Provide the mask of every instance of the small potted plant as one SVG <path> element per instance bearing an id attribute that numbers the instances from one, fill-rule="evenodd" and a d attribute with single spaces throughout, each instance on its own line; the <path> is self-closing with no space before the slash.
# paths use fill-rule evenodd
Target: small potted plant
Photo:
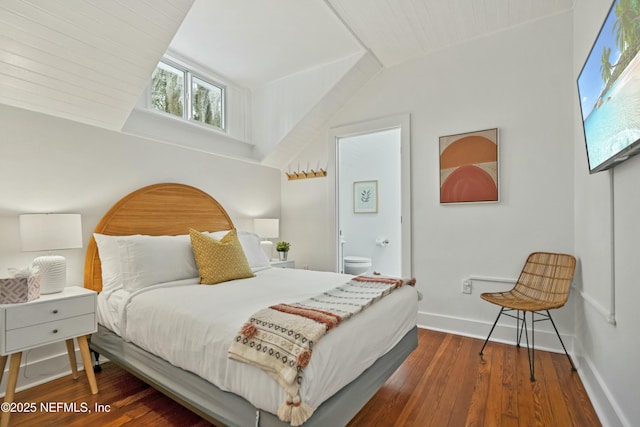
<path id="1" fill-rule="evenodd" d="M 282 261 L 286 261 L 287 259 L 287 255 L 290 248 L 290 242 L 281 241 L 276 244 L 276 249 L 279 255 L 279 260 Z"/>

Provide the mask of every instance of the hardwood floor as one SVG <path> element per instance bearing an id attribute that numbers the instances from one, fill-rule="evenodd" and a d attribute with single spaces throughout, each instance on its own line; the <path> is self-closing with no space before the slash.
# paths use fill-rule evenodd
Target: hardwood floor
<path id="1" fill-rule="evenodd" d="M 519 427 L 548 426 L 574 426 L 585 427 L 601 425 L 577 373 L 572 372 L 564 354 L 536 351 L 536 382 L 530 382 L 526 349 L 489 342 L 482 360 L 478 354 L 482 344 L 480 340 L 420 329 L 418 347 L 398 370 L 350 423 L 348 427 L 395 426 L 453 426 Z M 93 413 L 74 413 L 63 407 L 56 413 L 38 410 L 34 413 L 15 413 L 10 417 L 12 426 L 181 426 L 209 426 L 210 424 L 111 363 L 104 363 L 102 372 L 96 374 L 100 391 L 98 395 L 90 395 L 86 376 L 81 375 L 78 381 L 65 377 L 16 394 L 15 402 L 34 403 L 46 402 L 76 403 L 79 411 L 84 403 Z M 109 412 L 95 412 L 95 404 L 108 406 Z"/>
<path id="2" fill-rule="evenodd" d="M 570 426 L 583 427 L 601 425 L 577 373 L 572 371 L 569 363 L 564 354 L 536 351 L 536 382 L 529 381 L 529 369 L 526 348 L 490 342 L 485 349 L 483 359 L 479 355 L 483 340 L 425 330 L 419 330 L 419 346 L 396 372 L 350 423 L 349 427 L 391 426 L 442 427 L 475 426 L 498 427 Z"/>

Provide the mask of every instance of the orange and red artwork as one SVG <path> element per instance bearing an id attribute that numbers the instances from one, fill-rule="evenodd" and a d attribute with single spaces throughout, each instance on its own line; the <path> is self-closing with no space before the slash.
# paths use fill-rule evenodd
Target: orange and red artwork
<path id="1" fill-rule="evenodd" d="M 440 203 L 491 202 L 498 202 L 498 159 L 497 128 L 480 131 L 440 137 Z"/>

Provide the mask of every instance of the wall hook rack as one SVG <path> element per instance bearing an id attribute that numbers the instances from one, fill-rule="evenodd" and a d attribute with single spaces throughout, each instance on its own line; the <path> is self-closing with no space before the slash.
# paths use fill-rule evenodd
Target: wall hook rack
<path id="1" fill-rule="evenodd" d="M 289 173 L 285 172 L 285 174 L 289 180 L 297 180 L 310 178 L 325 177 L 327 176 L 326 170 L 320 168 L 319 171 L 315 171 L 311 168 L 309 172 L 305 171 L 295 172 Z"/>

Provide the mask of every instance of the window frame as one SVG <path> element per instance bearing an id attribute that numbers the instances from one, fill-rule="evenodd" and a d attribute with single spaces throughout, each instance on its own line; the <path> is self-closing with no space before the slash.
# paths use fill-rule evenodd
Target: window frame
<path id="1" fill-rule="evenodd" d="M 154 106 L 152 100 L 152 90 L 149 91 L 148 100 L 148 108 L 152 111 L 174 119 L 181 120 L 211 130 L 227 133 L 226 114 L 226 97 L 227 87 L 218 81 L 205 76 L 201 73 L 195 72 L 190 68 L 165 57 L 163 57 L 156 66 L 156 70 L 161 64 L 175 69 L 184 73 L 183 92 L 183 111 L 181 116 L 165 111 L 159 109 Z M 197 120 L 193 119 L 193 80 L 194 78 L 206 84 L 214 87 L 220 89 L 221 93 L 220 119 L 221 127 Z M 153 79 L 150 80 L 151 87 L 153 87 Z"/>

